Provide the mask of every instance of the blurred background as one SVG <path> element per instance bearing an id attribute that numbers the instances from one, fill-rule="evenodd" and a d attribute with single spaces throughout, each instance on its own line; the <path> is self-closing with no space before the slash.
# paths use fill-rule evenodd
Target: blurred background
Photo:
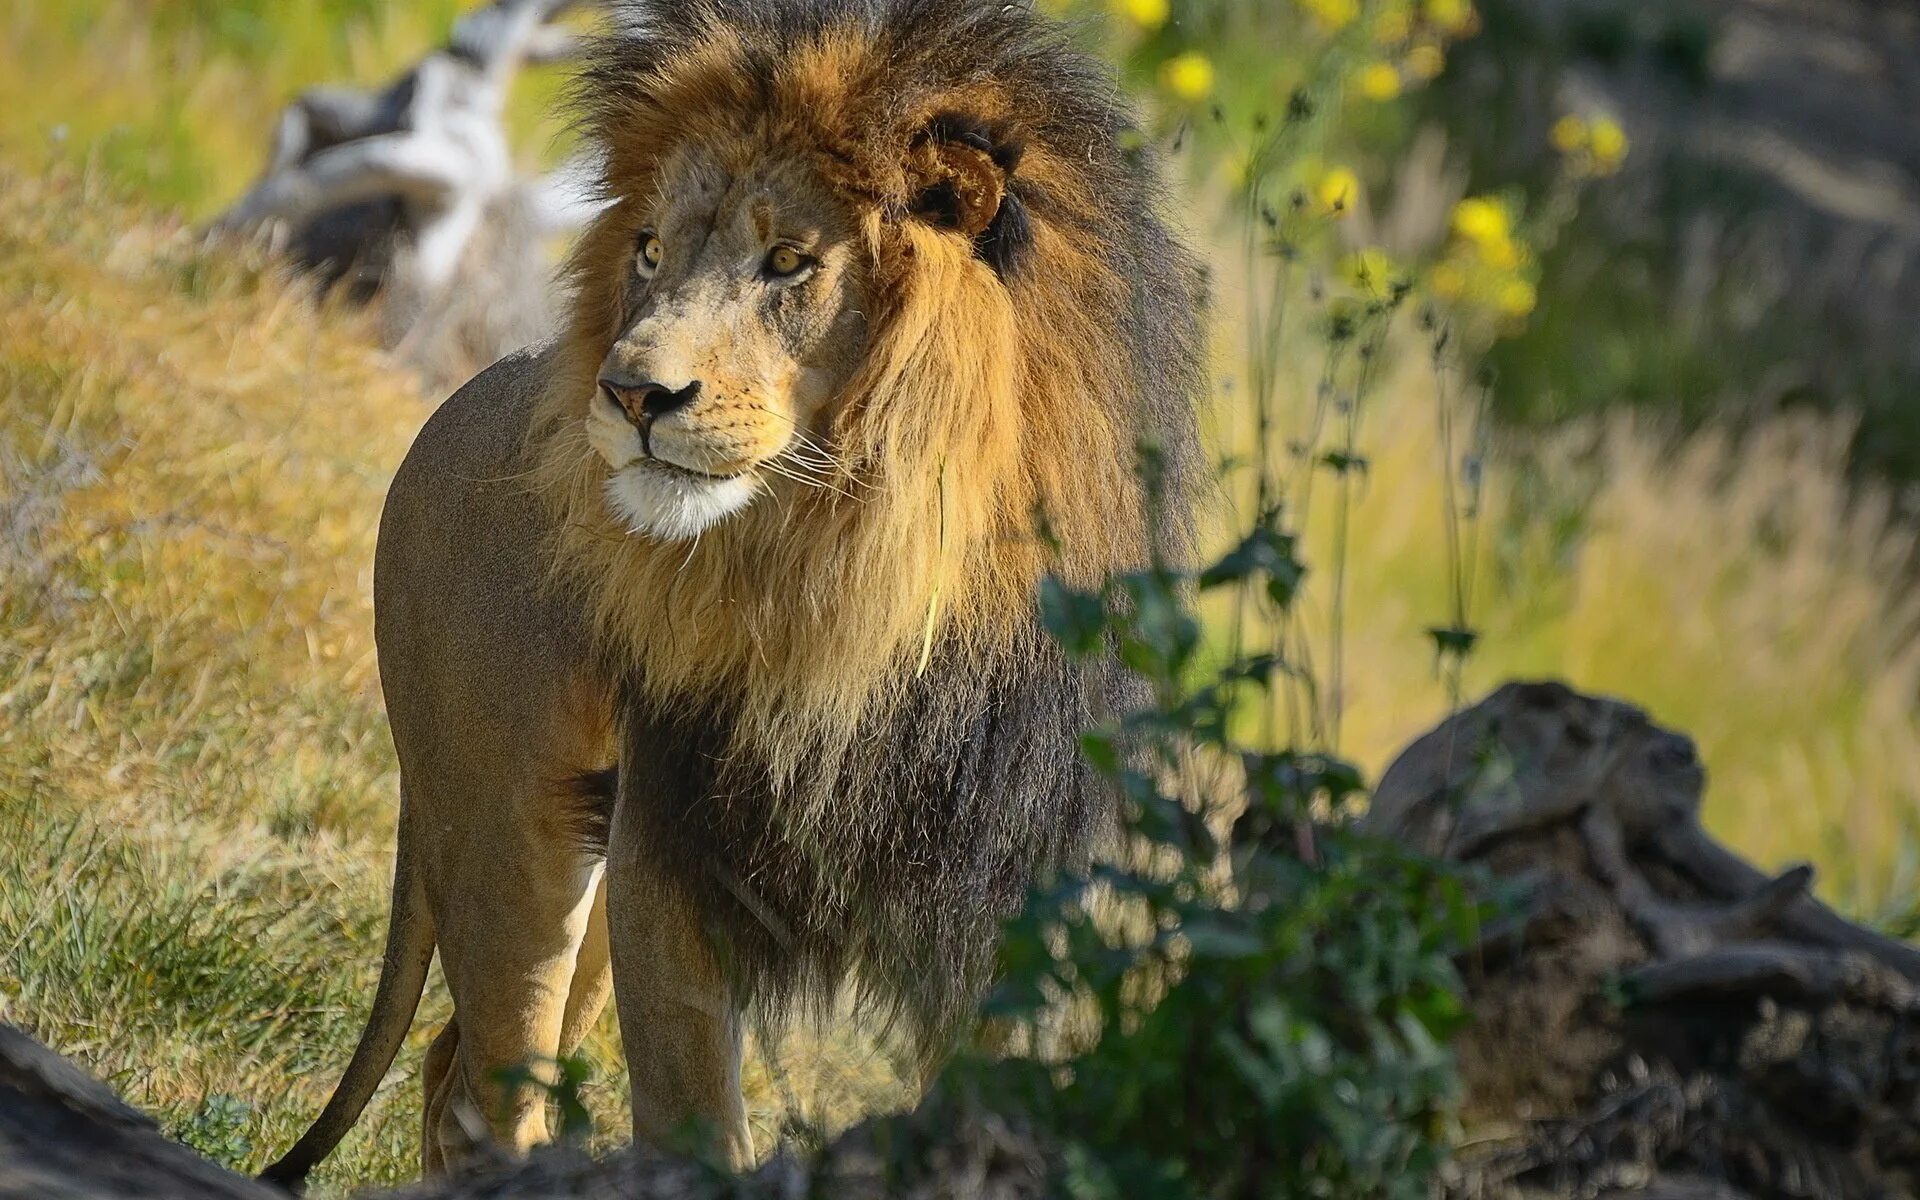
<path id="1" fill-rule="evenodd" d="M 1920 449 L 1920 7 L 1892 0 L 1041 0 L 1114 64 L 1178 187 L 1177 213 L 1211 263 L 1220 364 L 1209 422 L 1221 472 L 1220 533 L 1246 518 L 1256 460 L 1281 480 L 1313 566 L 1294 637 L 1324 673 L 1307 733 L 1377 772 L 1408 739 L 1504 677 L 1545 675 L 1629 698 L 1697 739 L 1711 771 L 1707 825 L 1762 866 L 1812 860 L 1827 900 L 1901 936 L 1920 931 L 1920 609 L 1913 598 Z M 371 994 L 384 921 L 395 783 L 370 644 L 370 553 L 385 482 L 432 405 L 471 371 L 551 325 L 547 272 L 590 207 L 561 107 L 571 37 L 606 19 L 592 4 L 544 5 L 527 26 L 456 0 L 0 0 L 0 840 L 0 1015 L 29 1025 L 215 1158 L 245 1167 L 287 1143 L 330 1088 Z M 759 1056 L 749 1088 L 761 1137 L 798 1118 L 833 1125 L 903 1094 L 886 1053 L 838 1031 Z M 387 1088 L 323 1181 L 411 1175 L 415 1104 L 409 1079 Z M 369 137 L 455 148 L 453 178 L 327 153 Z M 611 1078 L 590 1093 L 613 1130 L 623 1085 Z"/>

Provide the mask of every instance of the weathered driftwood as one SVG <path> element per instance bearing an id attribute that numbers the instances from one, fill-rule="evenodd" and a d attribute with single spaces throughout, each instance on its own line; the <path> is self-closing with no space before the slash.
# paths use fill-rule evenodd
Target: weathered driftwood
<path id="1" fill-rule="evenodd" d="M 102 1200 L 107 1197 L 141 1197 L 156 1200 L 272 1200 L 281 1193 L 225 1171 L 161 1135 L 154 1121 L 124 1104 L 108 1088 L 18 1030 L 0 1024 L 0 1198 L 7 1200 Z"/>
<path id="2" fill-rule="evenodd" d="M 516 171 L 503 116 L 511 85 L 523 63 L 563 59 L 575 49 L 575 34 L 552 21 L 580 0 L 496 0 L 456 21 L 448 43 L 375 92 L 340 86 L 311 88 L 285 109 L 276 125 L 267 166 L 254 186 L 214 223 L 217 236 L 262 236 L 330 288 L 339 285 L 359 301 L 387 294 L 391 335 L 427 366 L 458 375 L 546 333 L 553 313 L 543 285 L 550 270 L 540 250 L 549 236 L 578 227 L 598 209 L 590 190 L 591 164 L 572 162 L 547 176 L 530 180 Z"/>
<path id="3" fill-rule="evenodd" d="M 1450 859 L 1478 865 L 1517 894 L 1515 916 L 1490 928 L 1464 963 L 1474 1023 L 1459 1043 L 1474 1138 L 1451 1193 L 1461 1197 L 1709 1196 L 1730 1198 L 1912 1196 L 1920 1182 L 1920 959 L 1912 947 L 1848 923 L 1807 894 L 1812 871 L 1802 866 L 1769 878 L 1715 842 L 1697 821 L 1704 776 L 1689 739 L 1657 726 L 1630 704 L 1580 695 L 1557 684 L 1511 684 L 1421 739 L 1385 773 L 1366 823 L 1377 832 Z"/>
<path id="4" fill-rule="evenodd" d="M 1806 868 L 1766 877 L 1714 842 L 1697 824 L 1704 775 L 1690 742 L 1625 703 L 1581 695 L 1557 684 L 1511 684 L 1416 742 L 1384 776 L 1365 824 L 1380 835 L 1484 870 L 1509 903 L 1461 958 L 1474 1020 L 1459 1041 L 1469 1135 L 1443 1192 L 1457 1200 L 1616 1197 L 1649 1200 L 1911 1197 L 1920 1181 L 1920 958 L 1911 947 L 1850 924 L 1808 896 Z M 743 1181 L 684 1160 L 633 1149 L 598 1161 L 566 1147 L 392 1195 L 389 1200 L 474 1200 L 517 1197 L 771 1200 L 826 1195 L 854 1200 L 1039 1200 L 1060 1176 L 1049 1149 L 1006 1122 L 932 1098 L 912 1113 L 865 1123 L 814 1155 L 782 1154 Z M 102 1088 L 22 1035 L 0 1031 L 0 1199 L 273 1195 L 172 1145 Z"/>

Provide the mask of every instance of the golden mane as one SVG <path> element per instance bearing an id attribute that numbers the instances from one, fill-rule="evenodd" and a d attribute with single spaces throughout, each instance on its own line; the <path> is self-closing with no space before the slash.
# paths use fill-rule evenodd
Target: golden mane
<path id="1" fill-rule="evenodd" d="M 1151 200 L 1118 145 L 1121 126 L 1107 86 L 1022 8 L 963 0 L 906 1 L 876 16 L 872 5 L 813 8 L 809 26 L 789 27 L 775 5 L 702 5 L 610 40 L 584 79 L 586 126 L 605 154 L 608 210 L 583 238 L 569 266 L 577 297 L 531 437 L 534 477 L 552 516 L 555 577 L 585 596 L 604 661 L 657 702 L 722 700 L 738 713 L 737 741 L 781 775 L 801 756 L 835 752 L 930 661 L 991 655 L 1031 625 L 1036 582 L 1049 569 L 1086 584 L 1147 560 L 1153 524 L 1136 471 L 1136 444 L 1145 437 L 1184 455 L 1191 440 L 1193 287 L 1188 261 L 1151 216 Z M 581 420 L 601 361 L 614 340 L 634 231 L 628 198 L 646 195 L 667 153 L 688 140 L 737 170 L 772 148 L 801 153 L 863 222 L 871 333 L 864 361 L 836 404 L 830 442 L 841 471 L 835 490 L 797 489 L 758 502 L 706 531 L 692 548 L 627 535 L 603 498 L 605 467 L 587 444 Z M 1017 138 L 1022 263 L 998 270 L 974 239 L 914 214 L 913 151 L 930 123 L 955 114 Z M 1170 344 L 1168 420 L 1154 416 L 1153 337 Z M 1043 512 L 1053 545 L 1035 534 Z"/>

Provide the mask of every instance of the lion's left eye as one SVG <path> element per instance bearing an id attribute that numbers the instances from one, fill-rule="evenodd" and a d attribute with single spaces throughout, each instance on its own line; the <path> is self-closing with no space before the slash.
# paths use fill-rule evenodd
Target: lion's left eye
<path id="1" fill-rule="evenodd" d="M 768 253 L 765 263 L 765 269 L 768 275 L 775 278 L 787 278 L 795 275 L 815 261 L 789 245 L 780 245 L 775 247 Z"/>

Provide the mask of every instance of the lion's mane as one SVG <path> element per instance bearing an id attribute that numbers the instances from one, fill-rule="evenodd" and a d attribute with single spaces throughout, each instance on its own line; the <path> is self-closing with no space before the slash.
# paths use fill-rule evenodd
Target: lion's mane
<path id="1" fill-rule="evenodd" d="M 989 967 L 995 930 L 1038 871 L 1085 847 L 1110 802 L 1076 756 L 1077 732 L 1129 697 L 1120 671 L 1069 664 L 1035 623 L 1034 588 L 1048 570 L 1083 585 L 1180 549 L 1195 458 L 1194 407 L 1202 382 L 1198 268 L 1160 218 L 1152 166 L 1106 73 L 1023 5 L 999 0 L 700 0 L 624 11 L 582 80 L 586 133 L 602 149 L 611 211 L 584 238 L 571 267 L 578 300 L 533 437 L 537 479 L 554 513 L 556 578 L 585 599 L 606 667 L 622 693 L 621 803 L 645 808 L 652 852 L 694 892 L 745 994 L 781 1004 L 854 968 L 930 1037 L 959 1020 Z M 829 431 L 844 485 L 757 503 L 706 531 L 692 549 L 626 536 L 601 497 L 605 471 L 584 440 L 580 418 L 616 326 L 633 246 L 621 199 L 647 195 L 664 156 L 691 138 L 741 167 L 767 146 L 804 151 L 824 179 L 864 215 L 869 346 Z M 916 167 L 928 137 L 962 136 L 1008 170 L 997 219 L 976 233 L 941 226 L 942 193 Z M 1157 503 L 1137 470 L 1140 444 L 1156 448 Z"/>

